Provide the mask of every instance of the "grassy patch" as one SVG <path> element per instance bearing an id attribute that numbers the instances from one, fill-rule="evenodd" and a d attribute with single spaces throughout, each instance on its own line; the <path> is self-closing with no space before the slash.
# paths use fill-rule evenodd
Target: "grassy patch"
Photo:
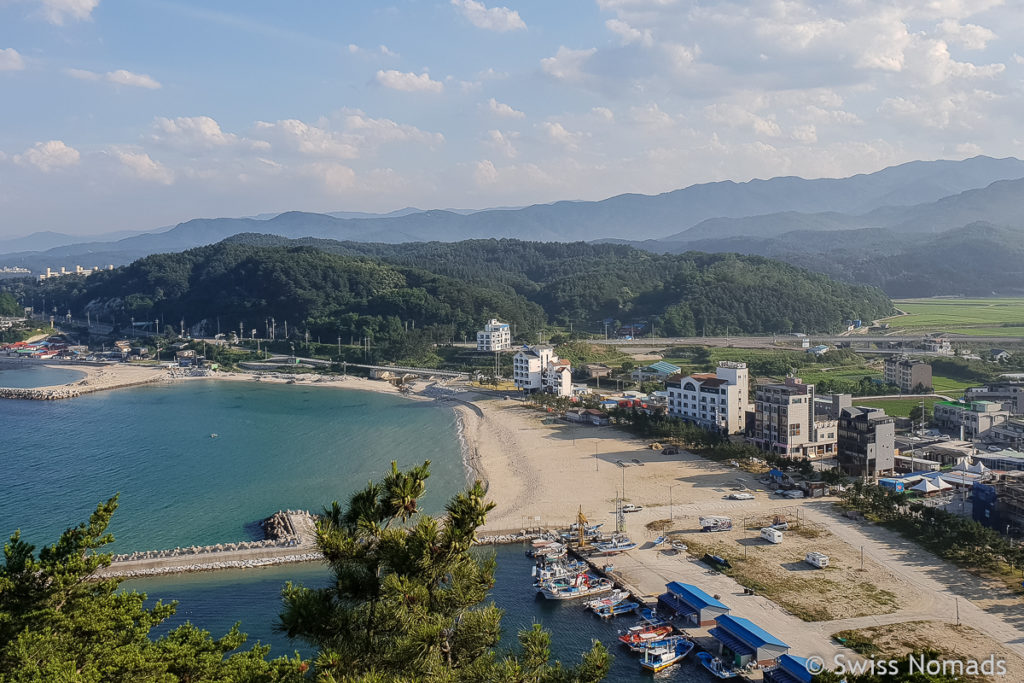
<path id="1" fill-rule="evenodd" d="M 908 314 L 885 319 L 892 327 L 915 332 L 945 331 L 966 334 L 980 333 L 979 336 L 1024 336 L 1024 303 L 1024 298 L 999 298 L 995 299 L 926 299 L 898 300 L 893 303 Z"/>
<path id="2" fill-rule="evenodd" d="M 662 532 L 671 528 L 675 523 L 668 519 L 662 519 L 650 522 L 645 525 L 645 528 L 651 531 Z"/>
<path id="3" fill-rule="evenodd" d="M 855 398 L 853 402 L 855 406 L 875 407 L 884 409 L 888 415 L 896 417 L 909 417 L 911 409 L 920 406 L 922 399 L 906 398 L 885 398 L 883 399 L 874 399 L 867 401 L 859 401 Z M 924 401 L 927 408 L 931 408 L 935 403 L 942 399 L 929 398 L 925 398 Z"/>

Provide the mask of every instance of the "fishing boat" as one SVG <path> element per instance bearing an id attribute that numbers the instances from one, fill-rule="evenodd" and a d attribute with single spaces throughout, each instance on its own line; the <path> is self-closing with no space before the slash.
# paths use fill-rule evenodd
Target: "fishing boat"
<path id="1" fill-rule="evenodd" d="M 601 606 L 593 610 L 600 618 L 610 618 L 622 614 L 630 613 L 634 611 L 639 607 L 639 603 L 629 600 L 621 600 L 613 604 Z"/>
<path id="2" fill-rule="evenodd" d="M 660 546 L 665 543 L 665 541 L 668 539 L 664 536 L 658 536 L 653 542 L 653 546 L 656 547 Z"/>
<path id="3" fill-rule="evenodd" d="M 639 665 L 644 669 L 653 672 L 659 672 L 681 661 L 694 649 L 694 643 L 681 636 L 671 636 L 666 639 L 652 644 L 644 650 L 644 655 Z"/>
<path id="4" fill-rule="evenodd" d="M 649 644 L 663 639 L 671 634 L 673 630 L 672 626 L 668 624 L 653 625 L 647 622 L 644 621 L 630 628 L 618 637 L 621 642 L 632 650 L 638 652 L 643 651 Z"/>
<path id="5" fill-rule="evenodd" d="M 572 599 L 605 593 L 612 591 L 614 587 L 612 581 L 602 578 L 596 578 L 586 573 L 582 573 L 570 579 L 560 579 L 545 581 L 536 589 L 547 599 L 558 600 Z"/>
<path id="6" fill-rule="evenodd" d="M 610 595 L 595 599 L 584 603 L 584 608 L 596 610 L 601 607 L 611 605 L 620 602 L 629 596 L 629 592 L 621 589 L 614 589 Z"/>
<path id="7" fill-rule="evenodd" d="M 593 544 L 596 555 L 614 555 L 623 552 L 635 549 L 638 544 L 632 541 L 627 536 L 614 535 L 611 540 L 602 542 L 597 542 Z"/>
<path id="8" fill-rule="evenodd" d="M 553 560 L 543 558 L 532 568 L 532 576 L 536 579 L 533 585 L 538 586 L 545 581 L 557 579 L 571 579 L 586 571 L 588 567 L 585 562 L 577 561 Z"/>
<path id="9" fill-rule="evenodd" d="M 713 676 L 719 679 L 728 679 L 736 677 L 739 673 L 734 669 L 730 668 L 725 665 L 721 659 L 705 652 L 699 652 L 696 656 L 706 670 Z"/>
<path id="10" fill-rule="evenodd" d="M 681 552 L 685 551 L 689 548 L 686 544 L 680 541 L 672 541 L 671 544 L 672 549 Z"/>

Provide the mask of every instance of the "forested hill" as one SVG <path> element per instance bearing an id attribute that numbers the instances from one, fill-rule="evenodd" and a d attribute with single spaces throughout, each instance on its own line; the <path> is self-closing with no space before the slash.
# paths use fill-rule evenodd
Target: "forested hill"
<path id="1" fill-rule="evenodd" d="M 603 330 L 604 318 L 627 323 L 655 319 L 659 332 L 673 336 L 834 330 L 847 318 L 873 319 L 891 313 L 891 301 L 877 288 L 847 284 L 764 257 L 695 253 L 658 255 L 620 245 L 545 243 L 499 240 L 390 245 L 285 239 L 262 235 L 241 235 L 221 243 L 180 253 L 149 256 L 125 267 L 84 279 L 60 278 L 37 284 L 25 284 L 22 299 L 46 298 L 79 314 L 87 309 L 107 317 L 130 316 L 143 320 L 162 314 L 166 322 L 220 318 L 226 329 L 236 329 L 239 321 L 262 330 L 263 320 L 270 316 L 321 337 L 392 333 L 410 327 L 444 326 L 443 339 L 473 338 L 482 321 L 492 316 L 515 323 L 522 338 L 545 324 L 574 325 L 575 329 Z"/>

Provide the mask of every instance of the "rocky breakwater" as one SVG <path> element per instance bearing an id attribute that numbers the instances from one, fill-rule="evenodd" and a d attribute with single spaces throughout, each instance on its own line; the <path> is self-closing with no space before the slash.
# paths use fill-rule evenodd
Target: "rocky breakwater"
<path id="1" fill-rule="evenodd" d="M 35 389 L 33 388 L 4 388 L 0 387 L 0 399 L 43 400 L 58 400 L 79 397 L 82 392 L 73 385 L 68 385 L 64 386 L 52 387 Z"/>
<path id="2" fill-rule="evenodd" d="M 260 523 L 266 536 L 264 540 L 137 552 L 113 556 L 111 565 L 96 572 L 96 578 L 120 577 L 125 578 L 224 569 L 241 569 L 323 559 L 316 545 L 314 517 L 308 512 L 288 510 L 278 512 Z"/>

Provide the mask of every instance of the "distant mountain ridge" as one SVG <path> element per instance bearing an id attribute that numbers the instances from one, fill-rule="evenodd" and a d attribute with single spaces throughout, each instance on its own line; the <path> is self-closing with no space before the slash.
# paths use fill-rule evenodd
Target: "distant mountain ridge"
<path id="1" fill-rule="evenodd" d="M 657 195 L 623 194 L 600 201 L 566 201 L 516 208 L 474 211 L 420 210 L 410 207 L 383 215 L 340 212 L 325 214 L 291 211 L 273 217 L 193 219 L 162 232 L 141 234 L 122 239 L 63 245 L 46 251 L 21 251 L 0 256 L 4 265 L 24 266 L 37 271 L 49 266 L 124 264 L 153 253 L 171 252 L 214 243 L 239 233 L 272 234 L 294 239 L 308 237 L 343 241 L 393 243 L 498 238 L 512 238 L 535 241 L 623 241 L 655 251 L 682 251 L 700 244 L 702 249 L 727 240 L 730 250 L 751 253 L 745 244 L 798 232 L 809 235 L 881 228 L 893 234 L 939 232 L 980 221 L 999 226 L 1017 225 L 1024 214 L 1024 160 L 980 156 L 960 161 L 915 161 L 872 173 L 837 179 L 776 178 L 739 183 L 728 181 L 701 184 Z"/>

